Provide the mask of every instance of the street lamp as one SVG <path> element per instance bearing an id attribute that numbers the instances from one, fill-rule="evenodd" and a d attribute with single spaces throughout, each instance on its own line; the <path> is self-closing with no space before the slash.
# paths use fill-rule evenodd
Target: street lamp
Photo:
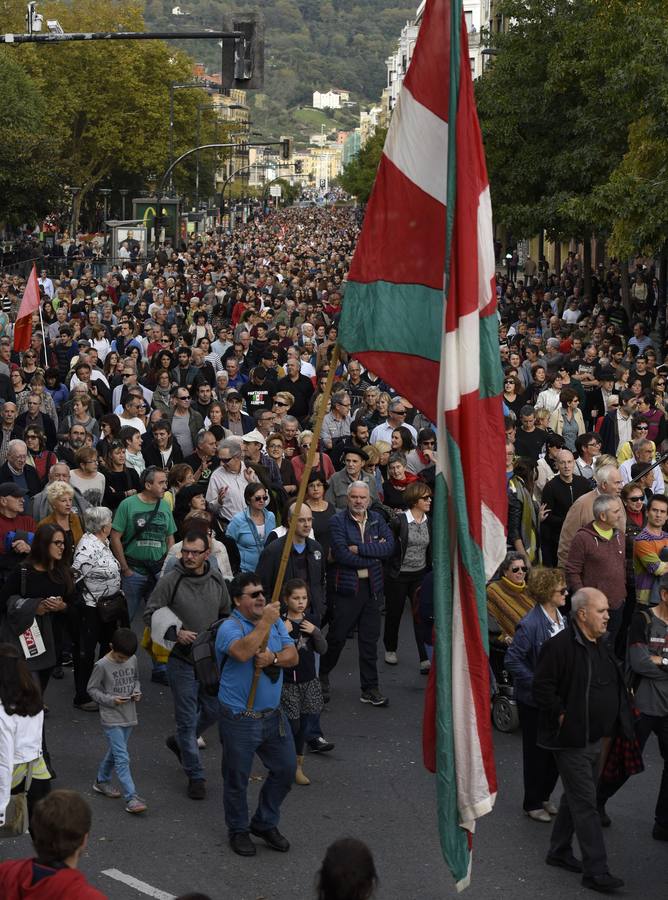
<path id="1" fill-rule="evenodd" d="M 129 193 L 129 189 L 119 189 L 119 193 L 121 194 L 122 200 L 122 219 L 125 220 L 126 218 L 126 198 Z"/>
<path id="2" fill-rule="evenodd" d="M 76 239 L 76 233 L 78 225 L 78 217 L 76 209 L 76 198 L 81 191 L 81 187 L 71 186 L 66 185 L 65 189 L 70 191 L 72 195 L 71 225 L 71 237 L 74 242 Z"/>
<path id="3" fill-rule="evenodd" d="M 104 207 L 103 216 L 103 245 L 106 253 L 107 247 L 108 228 L 107 224 L 108 212 L 108 204 L 109 196 L 113 191 L 109 188 L 101 188 L 97 191 L 103 196 Z"/>

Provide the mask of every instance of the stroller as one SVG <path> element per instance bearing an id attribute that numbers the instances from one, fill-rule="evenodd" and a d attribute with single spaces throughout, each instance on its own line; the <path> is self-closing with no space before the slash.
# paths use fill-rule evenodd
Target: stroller
<path id="1" fill-rule="evenodd" d="M 505 733 L 511 733 L 519 728 L 519 716 L 515 694 L 510 674 L 504 666 L 507 644 L 499 638 L 502 629 L 491 615 L 488 622 L 491 699 L 491 714 L 494 727 L 499 731 Z"/>

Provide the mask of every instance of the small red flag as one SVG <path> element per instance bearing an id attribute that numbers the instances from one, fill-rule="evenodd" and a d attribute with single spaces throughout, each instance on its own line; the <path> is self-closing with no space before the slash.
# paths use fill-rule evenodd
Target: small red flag
<path id="1" fill-rule="evenodd" d="M 14 351 L 25 351 L 30 347 L 32 332 L 32 316 L 40 307 L 40 295 L 35 263 L 26 284 L 14 329 Z"/>

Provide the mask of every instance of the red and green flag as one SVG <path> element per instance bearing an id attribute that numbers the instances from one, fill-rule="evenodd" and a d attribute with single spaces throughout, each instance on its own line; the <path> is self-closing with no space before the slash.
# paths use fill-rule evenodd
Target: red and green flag
<path id="1" fill-rule="evenodd" d="M 436 774 L 439 834 L 443 854 L 460 890 L 470 881 L 472 838 L 477 818 L 491 811 L 497 791 L 491 732 L 489 671 L 487 649 L 486 581 L 502 561 L 506 548 L 505 436 L 501 405 L 502 375 L 498 343 L 491 201 L 481 136 L 476 112 L 462 0 L 427 0 L 413 58 L 398 98 L 348 280 L 340 326 L 339 343 L 437 424 L 439 461 L 434 509 L 434 587 L 435 653 L 426 696 L 423 740 L 425 765 Z"/>
<path id="2" fill-rule="evenodd" d="M 14 327 L 13 348 L 16 352 L 27 350 L 30 346 L 32 335 L 32 316 L 40 307 L 40 293 L 35 263 L 26 284 Z"/>

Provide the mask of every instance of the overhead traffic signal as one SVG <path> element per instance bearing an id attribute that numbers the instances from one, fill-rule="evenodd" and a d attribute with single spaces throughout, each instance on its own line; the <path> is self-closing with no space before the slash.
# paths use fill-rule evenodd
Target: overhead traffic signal
<path id="1" fill-rule="evenodd" d="M 264 87 L 264 19 L 259 13 L 252 13 L 241 19 L 234 19 L 229 30 L 243 32 L 243 37 L 232 40 L 223 40 L 222 59 L 222 88 L 227 89 L 258 90 Z"/>

